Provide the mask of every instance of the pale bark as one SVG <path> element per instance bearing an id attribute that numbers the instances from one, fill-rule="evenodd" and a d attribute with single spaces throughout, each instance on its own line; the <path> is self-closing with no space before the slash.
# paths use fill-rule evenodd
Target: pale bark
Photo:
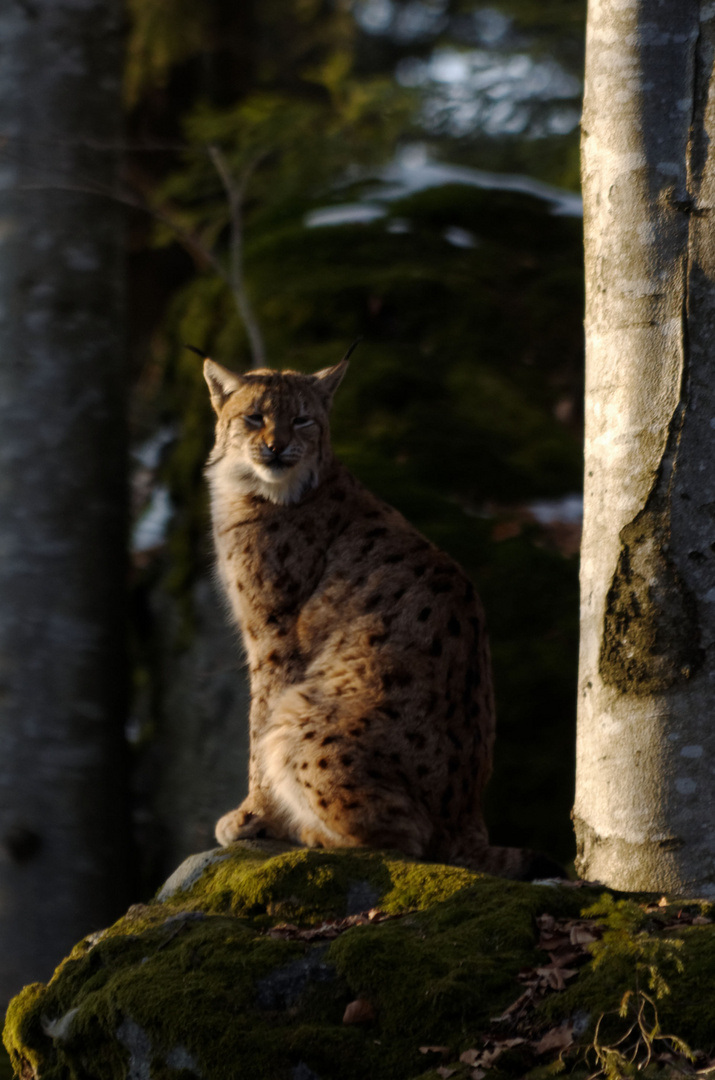
<path id="1" fill-rule="evenodd" d="M 124 905 L 126 885 L 123 716 L 125 704 L 124 624 L 124 378 L 122 356 L 122 213 L 117 203 L 81 191 L 85 179 L 107 190 L 116 184 L 117 152 L 90 150 L 92 139 L 110 144 L 120 136 L 121 6 L 118 0 L 5 0 L 0 6 L 0 633 L 0 1005 L 25 982 L 49 977 L 54 965 L 79 937 L 104 925 Z"/>
<path id="2" fill-rule="evenodd" d="M 619 888 L 715 893 L 715 467 L 715 234 L 711 217 L 715 197 L 713 72 L 715 5 L 704 0 L 590 0 L 582 145 L 587 289 L 586 334 L 587 361 L 585 514 L 582 556 L 582 633 L 575 817 L 581 874 Z"/>

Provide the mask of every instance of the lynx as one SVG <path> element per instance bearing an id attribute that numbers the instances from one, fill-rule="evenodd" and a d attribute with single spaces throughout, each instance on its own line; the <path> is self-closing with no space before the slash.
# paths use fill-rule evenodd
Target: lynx
<path id="1" fill-rule="evenodd" d="M 514 877 L 547 876 L 556 864 L 525 849 L 490 847 L 482 810 L 483 790 L 491 770 L 495 715 L 489 650 L 480 600 L 459 565 L 420 535 L 397 511 L 374 497 L 334 458 L 330 442 L 328 410 L 348 365 L 346 359 L 313 375 L 260 369 L 239 375 L 206 358 L 203 369 L 216 415 L 216 441 L 207 463 L 218 576 L 243 637 L 251 683 L 249 793 L 241 805 L 218 820 L 215 836 L 222 845 L 253 836 L 281 838 L 312 847 L 360 846 L 397 849 L 409 855 Z"/>

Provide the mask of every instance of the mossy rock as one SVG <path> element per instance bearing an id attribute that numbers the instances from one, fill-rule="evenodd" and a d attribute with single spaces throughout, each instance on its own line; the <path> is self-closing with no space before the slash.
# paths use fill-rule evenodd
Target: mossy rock
<path id="1" fill-rule="evenodd" d="M 493 1027 L 493 1020 L 521 994 L 518 972 L 547 962 L 537 947 L 536 917 L 548 913 L 558 918 L 577 916 L 594 893 L 558 885 L 509 882 L 449 866 L 419 863 L 391 853 L 292 849 L 264 843 L 239 845 L 194 857 L 181 867 L 151 904 L 135 906 L 112 927 L 79 943 L 47 984 L 28 985 L 11 1003 L 3 1036 L 18 1074 L 27 1080 L 231 1080 L 241 1077 L 270 1080 L 435 1079 L 441 1058 L 419 1051 L 422 1046 L 449 1046 L 456 1078 L 471 1072 L 457 1057 Z M 536 1063 L 505 1054 L 491 1076 L 522 1075 Z M 346 1006 L 359 999 L 370 1003 L 363 1023 L 343 1023 Z M 606 1009 L 624 992 L 622 971 L 614 983 L 601 986 Z M 584 1009 L 573 984 L 563 998 L 563 1018 Z M 590 1014 L 600 1008 L 588 977 L 589 961 L 576 981 L 586 986 Z M 548 1016 L 535 1013 L 530 1020 L 534 1032 L 554 1024 L 554 1009 Z M 370 909 L 380 911 L 371 921 L 345 918 Z M 685 983 L 672 991 L 684 999 Z M 707 933 L 711 953 L 715 937 Z"/>

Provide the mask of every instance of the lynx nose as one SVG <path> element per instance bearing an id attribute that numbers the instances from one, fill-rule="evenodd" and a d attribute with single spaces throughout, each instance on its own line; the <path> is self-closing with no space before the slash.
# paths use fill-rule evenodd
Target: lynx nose
<path id="1" fill-rule="evenodd" d="M 269 453 L 275 457 L 279 457 L 287 447 L 287 441 L 275 437 L 263 441 Z"/>

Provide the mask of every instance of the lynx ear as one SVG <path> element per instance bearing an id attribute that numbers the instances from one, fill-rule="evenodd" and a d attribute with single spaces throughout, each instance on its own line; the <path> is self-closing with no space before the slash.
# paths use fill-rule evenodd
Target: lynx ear
<path id="1" fill-rule="evenodd" d="M 348 368 L 348 362 L 346 357 L 337 364 L 328 368 L 323 369 L 315 373 L 312 377 L 317 383 L 316 388 L 326 400 L 327 404 L 330 404 L 334 395 L 338 388 Z"/>
<path id="2" fill-rule="evenodd" d="M 243 381 L 242 376 L 234 373 L 215 362 L 207 358 L 204 363 L 204 376 L 209 388 L 212 404 L 215 412 L 219 414 L 228 397 L 240 387 Z"/>

